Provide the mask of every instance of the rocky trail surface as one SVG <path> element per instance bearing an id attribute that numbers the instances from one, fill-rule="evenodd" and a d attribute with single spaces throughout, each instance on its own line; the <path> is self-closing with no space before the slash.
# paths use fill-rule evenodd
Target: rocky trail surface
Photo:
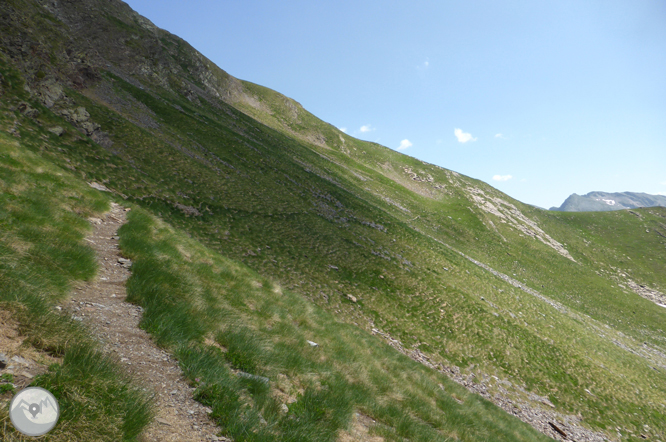
<path id="1" fill-rule="evenodd" d="M 126 209 L 113 203 L 111 211 L 102 217 L 91 219 L 94 231 L 86 240 L 96 252 L 99 266 L 98 276 L 92 281 L 79 285 L 72 295 L 68 306 L 64 306 L 75 319 L 83 321 L 103 344 L 104 350 L 114 354 L 141 385 L 155 394 L 156 418 L 141 437 L 143 442 L 172 441 L 229 441 L 216 435 L 219 431 L 207 415 L 211 411 L 192 399 L 193 388 L 187 384 L 177 363 L 170 354 L 156 345 L 145 331 L 139 328 L 142 311 L 141 307 L 126 302 L 125 282 L 130 276 L 131 261 L 122 257 L 118 245 L 117 229 L 126 221 Z"/>

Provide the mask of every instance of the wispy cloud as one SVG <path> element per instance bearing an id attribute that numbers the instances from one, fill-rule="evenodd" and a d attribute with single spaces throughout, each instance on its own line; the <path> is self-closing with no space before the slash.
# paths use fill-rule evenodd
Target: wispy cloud
<path id="1" fill-rule="evenodd" d="M 512 177 L 511 175 L 494 175 L 493 178 L 493 180 L 498 181 L 507 181 L 513 178 Z"/>
<path id="2" fill-rule="evenodd" d="M 345 133 L 347 133 L 347 128 L 345 127 L 340 127 L 339 130 Z"/>
<path id="3" fill-rule="evenodd" d="M 375 130 L 375 128 L 371 127 L 371 125 L 367 124 L 369 125 L 364 125 L 359 128 L 361 129 L 359 129 L 361 133 L 366 133 Z"/>
<path id="4" fill-rule="evenodd" d="M 423 70 L 428 69 L 429 65 L 429 59 L 426 59 L 423 63 L 416 66 L 416 69 L 421 70 Z"/>
<path id="5" fill-rule="evenodd" d="M 666 181 L 664 181 L 659 184 L 663 185 L 666 185 Z"/>
<path id="6" fill-rule="evenodd" d="M 506 137 L 501 133 L 497 133 L 495 136 L 495 138 L 506 139 Z"/>
<path id="7" fill-rule="evenodd" d="M 404 150 L 412 146 L 413 144 L 407 139 L 405 139 L 401 141 L 400 146 L 396 149 L 399 150 L 399 151 Z"/>
<path id="8" fill-rule="evenodd" d="M 466 133 L 462 131 L 462 129 L 457 128 L 455 129 L 454 130 L 454 134 L 460 143 L 465 143 L 471 141 L 475 141 L 478 139 L 473 137 L 470 133 Z"/>

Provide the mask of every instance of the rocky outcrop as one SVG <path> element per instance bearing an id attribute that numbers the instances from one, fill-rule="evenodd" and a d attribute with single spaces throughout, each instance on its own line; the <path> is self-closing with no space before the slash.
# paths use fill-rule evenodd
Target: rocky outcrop
<path id="1" fill-rule="evenodd" d="M 528 391 L 523 387 L 506 380 L 484 374 L 471 372 L 463 373 L 458 366 L 446 366 L 440 363 L 436 363 L 427 355 L 417 348 L 407 349 L 399 340 L 380 330 L 372 327 L 372 333 L 383 338 L 387 344 L 415 361 L 444 374 L 473 393 L 478 394 L 523 421 L 542 433 L 559 440 L 573 440 L 583 442 L 602 442 L 610 440 L 604 435 L 588 429 L 582 426 L 582 419 L 577 416 L 567 415 L 554 411 L 555 407 L 547 397 L 538 395 Z M 517 399 L 521 396 L 526 396 L 528 400 Z M 491 394 L 491 384 L 494 388 Z M 544 408 L 544 404 L 551 409 Z M 458 401 L 463 402 L 454 396 Z M 444 388 L 440 383 L 440 388 Z"/>
<path id="2" fill-rule="evenodd" d="M 49 79 L 42 84 L 37 94 L 37 95 L 40 100 L 47 108 L 51 108 L 61 99 L 65 96 L 64 89 L 62 85 L 53 79 Z"/>
<path id="3" fill-rule="evenodd" d="M 527 236 L 537 239 L 546 245 L 552 248 L 561 255 L 575 262 L 574 258 L 570 254 L 561 243 L 555 240 L 547 234 L 532 220 L 528 218 L 514 205 L 500 198 L 487 195 L 484 191 L 476 187 L 468 186 L 466 190 L 469 199 L 480 209 L 499 218 L 499 222 L 507 224 Z"/>

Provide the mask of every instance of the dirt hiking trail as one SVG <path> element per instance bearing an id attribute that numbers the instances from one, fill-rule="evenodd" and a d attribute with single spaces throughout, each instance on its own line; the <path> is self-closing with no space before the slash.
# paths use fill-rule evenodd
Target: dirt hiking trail
<path id="1" fill-rule="evenodd" d="M 83 321 L 103 344 L 104 351 L 115 354 L 141 386 L 155 395 L 156 419 L 144 432 L 140 439 L 145 442 L 170 441 L 229 441 L 229 439 L 216 436 L 219 431 L 207 415 L 211 411 L 192 399 L 193 389 L 187 384 L 177 363 L 166 351 L 156 346 L 147 332 L 139 328 L 142 311 L 141 307 L 126 302 L 125 282 L 129 278 L 131 262 L 123 258 L 119 251 L 117 231 L 126 221 L 126 209 L 113 202 L 111 210 L 100 218 L 90 218 L 94 231 L 86 240 L 96 253 L 99 267 L 98 275 L 90 282 L 79 284 L 73 292 L 66 308 L 75 319 Z"/>

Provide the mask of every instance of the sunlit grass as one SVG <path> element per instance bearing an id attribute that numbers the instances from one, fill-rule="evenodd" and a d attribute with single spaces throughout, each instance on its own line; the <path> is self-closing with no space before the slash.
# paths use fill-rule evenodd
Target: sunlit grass
<path id="1" fill-rule="evenodd" d="M 482 409 L 459 405 L 444 391 L 455 392 L 460 398 L 472 398 L 466 391 L 446 378 L 397 353 L 379 340 L 350 325 L 336 321 L 332 316 L 289 290 L 276 290 L 275 284 L 244 266 L 220 256 L 140 210 L 130 211 L 129 221 L 120 231 L 122 251 L 133 260 L 133 274 L 128 282 L 129 298 L 146 308 L 142 324 L 175 351 L 188 378 L 197 387 L 196 398 L 213 409 L 213 416 L 225 433 L 237 440 L 335 440 L 340 430 L 348 427 L 353 409 L 361 409 L 403 437 L 413 440 L 444 440 L 454 434 L 464 434 L 464 440 L 482 440 L 485 436 L 499 440 L 537 440 L 543 436 L 494 407 Z M 467 432 L 461 432 L 457 422 L 476 422 Z M 196 318 L 197 327 L 192 327 L 186 318 Z M 289 412 L 281 411 L 281 404 L 287 405 Z M 307 341 L 315 342 L 319 345 L 313 348 Z"/>
<path id="2" fill-rule="evenodd" d="M 152 418 L 151 402 L 147 393 L 139 389 L 121 369 L 116 361 L 101 353 L 96 342 L 81 325 L 54 311 L 54 307 L 65 299 L 75 281 L 89 279 L 97 273 L 94 252 L 82 242 L 90 227 L 85 218 L 108 208 L 108 200 L 92 190 L 84 183 L 25 150 L 15 141 L 0 133 L 0 287 L 0 309 L 9 311 L 20 324 L 20 332 L 25 337 L 24 344 L 62 359 L 62 364 L 53 364 L 46 373 L 36 377 L 30 385 L 49 389 L 58 400 L 61 412 L 58 425 L 43 439 L 50 441 L 134 441 Z M 7 441 L 26 440 L 11 426 L 6 408 L 0 410 L 0 439 Z"/>

